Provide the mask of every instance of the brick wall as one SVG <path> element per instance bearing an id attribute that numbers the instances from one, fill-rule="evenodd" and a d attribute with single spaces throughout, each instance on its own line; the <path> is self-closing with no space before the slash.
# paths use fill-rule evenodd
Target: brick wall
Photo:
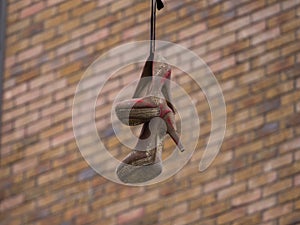
<path id="1" fill-rule="evenodd" d="M 165 9 L 158 13 L 157 35 L 160 39 L 175 42 L 191 49 L 204 59 L 216 76 L 224 92 L 228 116 L 226 136 L 220 153 L 210 167 L 201 174 L 197 168 L 210 131 L 210 112 L 204 96 L 192 81 L 176 74 L 174 79 L 198 100 L 197 107 L 201 121 L 201 130 L 198 146 L 190 161 L 178 174 L 162 183 L 143 187 L 128 187 L 108 181 L 93 171 L 82 157 L 75 143 L 72 128 L 72 104 L 76 86 L 85 70 L 99 55 L 120 44 L 148 38 L 149 0 L 41 0 L 8 0 L 5 69 L 4 75 L 1 137 L 1 193 L 0 224 L 68 225 L 75 224 L 212 224 L 283 225 L 300 223 L 300 46 L 300 2 L 296 0 L 197 0 L 169 0 Z M 98 103 L 99 108 L 109 113 L 113 97 L 120 88 L 134 79 L 142 67 L 134 65 L 125 69 L 121 79 L 116 77 L 104 93 L 104 101 Z M 97 123 L 102 129 L 110 124 L 106 115 L 97 110 L 96 115 Z M 122 150 L 114 136 L 108 135 L 105 140 L 108 146 Z"/>

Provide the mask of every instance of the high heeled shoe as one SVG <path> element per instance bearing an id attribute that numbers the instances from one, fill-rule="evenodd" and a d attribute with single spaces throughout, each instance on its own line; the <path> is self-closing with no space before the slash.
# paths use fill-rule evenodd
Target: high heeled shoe
<path id="1" fill-rule="evenodd" d="M 162 118 L 165 122 L 167 127 L 167 132 L 179 148 L 180 151 L 184 151 L 184 147 L 180 141 L 179 135 L 176 130 L 175 115 L 175 110 L 172 104 L 168 101 L 162 96 L 162 89 L 166 92 L 167 97 L 170 98 L 169 90 L 170 92 L 169 81 L 171 74 L 171 70 L 169 65 L 163 62 L 160 62 L 154 65 L 155 78 L 152 81 L 150 88 L 149 93 L 146 97 L 127 100 L 121 102 L 116 105 L 115 110 L 117 116 L 120 121 L 126 125 L 133 126 L 148 122 L 154 117 L 158 117 Z"/>
<path id="2" fill-rule="evenodd" d="M 162 171 L 162 163 L 161 156 L 163 147 L 163 143 L 166 134 L 166 130 L 162 120 L 156 119 L 151 121 L 152 127 L 151 132 L 149 126 L 149 122 L 144 124 L 142 130 L 138 143 L 136 145 L 136 149 L 144 149 L 142 150 L 133 150 L 123 159 L 121 164 L 117 167 L 116 172 L 120 180 L 126 183 L 140 183 L 148 181 L 158 176 Z M 142 141 L 146 139 L 148 141 Z"/>
<path id="3" fill-rule="evenodd" d="M 168 80 L 170 79 L 171 73 L 170 67 L 164 63 L 158 63 L 155 68 L 155 76 L 151 83 L 151 85 L 146 96 L 141 98 L 136 98 L 118 103 L 115 108 L 116 113 L 120 121 L 125 124 L 131 126 L 143 124 L 142 131 L 135 149 L 144 149 L 142 150 L 134 150 L 123 159 L 121 164 L 117 167 L 116 172 L 120 180 L 126 183 L 139 183 L 148 181 L 158 176 L 162 170 L 161 155 L 163 147 L 163 142 L 167 133 L 168 133 L 182 152 L 184 149 L 180 141 L 178 133 L 176 132 L 175 115 L 175 110 L 173 106 L 170 102 L 170 88 Z M 134 95 L 135 97 L 144 87 L 138 86 L 145 83 L 141 82 L 140 81 Z"/>

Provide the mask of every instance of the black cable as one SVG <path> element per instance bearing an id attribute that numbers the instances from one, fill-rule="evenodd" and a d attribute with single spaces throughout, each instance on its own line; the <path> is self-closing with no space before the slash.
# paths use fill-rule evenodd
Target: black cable
<path id="1" fill-rule="evenodd" d="M 153 56 L 154 54 L 155 49 L 156 31 L 156 7 L 159 11 L 160 10 L 164 7 L 162 0 L 152 0 L 151 9 L 151 20 L 150 37 L 150 56 Z"/>

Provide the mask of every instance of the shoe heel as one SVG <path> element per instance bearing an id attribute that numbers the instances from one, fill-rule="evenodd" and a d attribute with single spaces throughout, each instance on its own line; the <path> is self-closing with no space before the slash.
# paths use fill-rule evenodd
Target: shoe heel
<path id="1" fill-rule="evenodd" d="M 174 116 L 172 112 L 169 112 L 164 118 L 165 123 L 166 121 L 167 128 L 167 132 L 173 140 L 178 147 L 181 152 L 183 152 L 185 150 L 180 140 L 179 135 L 175 129 L 176 129 L 175 121 L 174 120 Z"/>
<path id="2" fill-rule="evenodd" d="M 175 130 L 170 130 L 172 131 L 168 131 L 168 133 L 178 147 L 181 152 L 183 152 L 185 150 L 181 142 L 178 134 Z"/>

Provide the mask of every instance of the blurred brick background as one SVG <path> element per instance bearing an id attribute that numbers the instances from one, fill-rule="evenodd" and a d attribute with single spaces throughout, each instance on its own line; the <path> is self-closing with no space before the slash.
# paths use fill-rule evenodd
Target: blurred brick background
<path id="1" fill-rule="evenodd" d="M 175 176 L 162 183 L 144 187 L 129 187 L 113 183 L 96 174 L 83 159 L 75 143 L 72 128 L 72 104 L 76 86 L 84 71 L 99 55 L 120 44 L 148 38 L 150 0 L 7 0 L 7 21 L 3 103 L 2 108 L 0 194 L 0 225 L 31 224 L 35 225 L 112 224 L 199 224 L 204 225 L 235 224 L 251 225 L 300 224 L 300 20 L 300 0 L 167 0 L 167 6 L 158 15 L 157 35 L 159 39 L 175 42 L 191 49 L 203 58 L 215 74 L 224 92 L 228 115 L 227 134 L 220 153 L 212 165 L 203 173 L 198 172 L 198 165 L 209 134 L 210 118 L 203 94 L 197 107 L 203 122 L 198 147 L 189 163 Z M 132 66 L 120 79 L 113 80 L 100 107 L 110 110 L 110 96 L 131 80 L 141 68 Z M 199 92 L 192 81 L 176 77 L 177 81 L 190 93 Z M 112 147 L 117 144 L 114 137 L 106 137 L 107 144 Z M 107 125 L 99 112 L 98 120 L 102 128 Z"/>

